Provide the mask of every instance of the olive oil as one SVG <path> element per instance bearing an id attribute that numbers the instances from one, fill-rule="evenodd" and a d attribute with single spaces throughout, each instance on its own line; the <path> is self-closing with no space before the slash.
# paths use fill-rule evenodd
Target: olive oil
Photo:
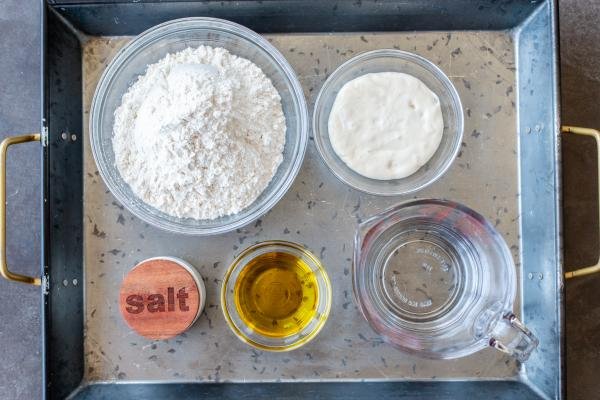
<path id="1" fill-rule="evenodd" d="M 262 254 L 250 261 L 240 273 L 236 282 L 234 293 L 235 305 L 241 318 L 246 325 L 262 335 L 275 338 L 287 337 L 298 333 L 310 323 L 315 314 L 319 298 L 317 278 L 314 273 L 306 262 L 295 255 L 283 252 L 274 251 Z"/>

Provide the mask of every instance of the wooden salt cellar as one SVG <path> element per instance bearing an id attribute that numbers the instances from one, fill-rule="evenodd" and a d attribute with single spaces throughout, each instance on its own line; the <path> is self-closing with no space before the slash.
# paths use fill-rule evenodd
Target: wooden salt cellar
<path id="1" fill-rule="evenodd" d="M 184 261 L 173 257 L 159 257 L 146 260 L 135 266 L 127 275 L 122 284 L 120 292 L 120 311 L 127 324 L 140 335 L 150 339 L 167 339 L 180 334 L 188 329 L 196 320 L 203 311 L 206 296 L 204 283 L 198 272 L 190 265 Z"/>

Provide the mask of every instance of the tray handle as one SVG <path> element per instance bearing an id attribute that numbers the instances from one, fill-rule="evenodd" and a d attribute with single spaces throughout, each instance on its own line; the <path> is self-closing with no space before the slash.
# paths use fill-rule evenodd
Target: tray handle
<path id="1" fill-rule="evenodd" d="M 594 129 L 588 128 L 569 126 L 561 126 L 561 132 L 565 133 L 590 136 L 595 139 L 597 147 L 599 163 L 598 169 L 599 185 L 599 200 L 600 198 L 600 131 Z M 565 279 L 570 279 L 575 277 L 587 275 L 595 273 L 600 271 L 600 258 L 597 263 L 594 265 L 577 269 L 573 271 L 567 272 L 565 274 Z M 599 219 L 600 217 L 600 206 L 599 208 Z"/>
<path id="2" fill-rule="evenodd" d="M 20 282 L 40 286 L 41 284 L 41 279 L 37 277 L 32 277 L 11 272 L 8 268 L 6 253 L 6 163 L 8 147 L 12 145 L 17 144 L 35 141 L 41 141 L 41 135 L 37 133 L 9 137 L 3 140 L 0 144 L 0 275 L 10 281 Z"/>

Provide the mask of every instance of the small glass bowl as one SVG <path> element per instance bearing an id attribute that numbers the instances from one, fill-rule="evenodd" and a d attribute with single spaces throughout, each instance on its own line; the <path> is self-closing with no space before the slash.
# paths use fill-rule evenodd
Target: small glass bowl
<path id="1" fill-rule="evenodd" d="M 229 21 L 212 18 L 195 17 L 175 20 L 158 25 L 142 33 L 118 52 L 101 77 L 94 96 L 90 112 L 90 137 L 92 152 L 100 174 L 112 194 L 130 211 L 139 218 L 155 226 L 172 232 L 199 235 L 211 235 L 232 231 L 253 221 L 270 210 L 283 196 L 292 184 L 301 166 L 308 141 L 308 112 L 302 88 L 292 68 L 279 51 L 260 35 L 242 26 Z M 171 216 L 147 204 L 138 197 L 123 179 L 116 166 L 112 140 L 115 110 L 121 103 L 123 95 L 139 76 L 145 73 L 147 66 L 157 62 L 168 54 L 201 45 L 224 48 L 233 54 L 248 59 L 259 67 L 271 81 L 279 93 L 286 122 L 286 139 L 282 161 L 275 175 L 267 187 L 251 205 L 238 213 L 210 220 L 201 220 Z"/>
<path id="2" fill-rule="evenodd" d="M 251 246 L 243 251 L 234 261 L 225 275 L 221 291 L 221 303 L 224 316 L 230 327 L 237 337 L 244 342 L 258 349 L 277 352 L 289 351 L 297 348 L 311 341 L 322 329 L 329 315 L 332 301 L 332 288 L 327 274 L 321 262 L 310 252 L 298 244 L 285 241 L 265 241 Z M 236 307 L 234 293 L 237 279 L 250 262 L 258 256 L 272 252 L 281 252 L 293 255 L 304 261 L 311 269 L 315 275 L 318 287 L 318 299 L 315 316 L 299 333 L 280 338 L 269 337 L 261 334 L 244 323 Z"/>
<path id="3" fill-rule="evenodd" d="M 464 126 L 462 105 L 455 87 L 444 73 L 430 61 L 422 57 L 408 52 L 392 49 L 383 49 L 363 53 L 345 62 L 334 71 L 324 84 L 316 100 L 313 117 L 313 130 L 316 146 L 326 165 L 341 181 L 358 190 L 374 195 L 398 195 L 410 193 L 422 189 L 435 181 L 448 169 L 458 153 L 461 144 Z M 431 159 L 415 173 L 405 178 L 392 180 L 378 180 L 365 177 L 352 170 L 335 152 L 329 139 L 328 126 L 329 116 L 337 94 L 346 83 L 365 74 L 379 72 L 400 72 L 409 74 L 419 79 L 438 96 L 443 114 L 444 128 L 441 143 Z"/>

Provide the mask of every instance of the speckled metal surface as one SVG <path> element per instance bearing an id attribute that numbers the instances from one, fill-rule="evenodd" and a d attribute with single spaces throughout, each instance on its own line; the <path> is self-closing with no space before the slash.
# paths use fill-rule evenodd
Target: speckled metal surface
<path id="1" fill-rule="evenodd" d="M 291 190 L 273 210 L 255 223 L 235 232 L 210 238 L 201 238 L 170 234 L 149 226 L 131 215 L 110 194 L 99 176 L 90 150 L 86 131 L 84 135 L 85 272 L 86 300 L 85 345 L 86 381 L 122 380 L 212 381 L 383 380 L 454 378 L 506 378 L 519 374 L 517 363 L 492 350 L 484 350 L 472 356 L 450 362 L 426 360 L 402 353 L 383 343 L 362 318 L 354 304 L 350 276 L 353 233 L 357 222 L 408 197 L 382 198 L 362 194 L 345 186 L 330 173 L 320 159 L 311 139 L 303 167 Z M 515 92 L 514 44 L 510 32 L 478 32 L 473 31 L 376 34 L 272 35 L 268 39 L 284 54 L 295 69 L 304 88 L 311 112 L 319 88 L 330 72 L 353 55 L 371 49 L 395 47 L 425 56 L 441 67 L 458 88 L 465 111 L 465 130 L 461 152 L 449 171 L 437 182 L 419 193 L 419 197 L 451 198 L 480 212 L 499 229 L 512 251 L 520 280 L 518 162 L 517 153 L 518 143 Z M 304 244 L 322 259 L 333 283 L 333 304 L 329 321 L 316 339 L 300 349 L 287 353 L 271 353 L 254 350 L 238 340 L 228 328 L 220 310 L 219 299 L 221 280 L 233 257 L 249 244 L 268 239 L 286 239 Z M 157 255 L 177 256 L 195 265 L 206 281 L 207 301 L 205 312 L 187 333 L 169 341 L 149 341 L 128 330 L 118 311 L 118 290 L 124 274 L 140 260 Z M 84 125 L 87 130 L 87 115 L 95 87 L 103 69 L 129 38 L 92 38 L 84 45 Z M 516 309 L 520 308 L 518 295 Z"/>

